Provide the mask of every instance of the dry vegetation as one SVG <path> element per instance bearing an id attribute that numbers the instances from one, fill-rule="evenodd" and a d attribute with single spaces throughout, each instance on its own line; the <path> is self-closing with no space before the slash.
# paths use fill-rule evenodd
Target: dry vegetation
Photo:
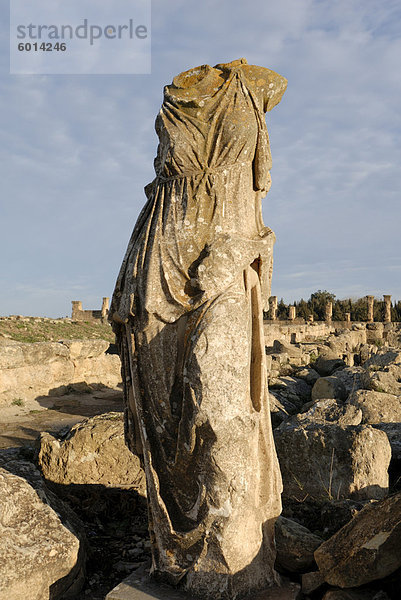
<path id="1" fill-rule="evenodd" d="M 103 339 L 114 343 L 114 335 L 109 324 L 73 321 L 70 319 L 50 319 L 34 317 L 2 317 L 0 320 L 0 339 L 9 339 L 21 342 L 40 342 L 55 341 L 71 339 Z"/>

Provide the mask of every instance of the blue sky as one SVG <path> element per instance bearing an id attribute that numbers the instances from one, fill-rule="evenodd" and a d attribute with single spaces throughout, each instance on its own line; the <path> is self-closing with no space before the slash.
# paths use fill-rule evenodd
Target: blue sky
<path id="1" fill-rule="evenodd" d="M 232 1 L 152 0 L 152 75 L 9 76 L 8 51 L 8 6 L 2 3 L 0 82 L 0 158 L 1 180 L 0 225 L 0 315 L 14 314 L 60 316 L 70 315 L 71 300 L 82 300 L 85 308 L 99 308 L 102 296 L 110 296 L 132 228 L 144 202 L 143 186 L 153 179 L 153 161 L 157 144 L 153 122 L 161 104 L 163 87 L 180 71 L 205 63 L 213 65 L 245 56 L 250 63 L 268 67 L 287 77 L 289 83 L 284 99 L 267 117 L 273 158 L 272 187 L 264 202 L 264 222 L 277 233 L 272 293 L 290 302 L 320 289 L 328 289 L 339 298 L 388 293 L 401 300 L 401 193 L 401 100 L 401 6 L 398 0 L 257 0 L 246 3 Z"/>

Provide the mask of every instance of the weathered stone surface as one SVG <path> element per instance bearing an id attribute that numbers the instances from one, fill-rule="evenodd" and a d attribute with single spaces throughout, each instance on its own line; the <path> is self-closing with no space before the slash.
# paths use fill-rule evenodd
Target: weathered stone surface
<path id="1" fill-rule="evenodd" d="M 86 419 L 73 427 L 64 439 L 58 439 L 48 433 L 41 433 L 38 463 L 46 480 L 59 484 L 94 484 L 110 487 L 133 488 L 143 495 L 147 493 L 144 473 L 141 468 L 139 458 L 129 451 L 125 444 L 124 435 L 123 415 L 119 413 L 109 413 Z"/>
<path id="2" fill-rule="evenodd" d="M 332 589 L 327 591 L 324 595 L 322 600 L 390 600 L 386 594 L 374 591 L 375 590 L 357 590 L 351 589 L 347 590 L 343 589 Z"/>
<path id="3" fill-rule="evenodd" d="M 97 340 L 93 339 L 87 340 L 63 340 L 61 344 L 69 350 L 69 358 L 72 360 L 94 358 L 102 355 L 108 350 L 110 343 L 101 339 Z"/>
<path id="4" fill-rule="evenodd" d="M 346 399 L 347 395 L 346 389 L 342 381 L 338 377 L 332 376 L 325 377 L 320 377 L 313 386 L 311 394 L 312 400 L 317 400 L 321 399 L 326 398 L 336 399 L 344 401 Z"/>
<path id="5" fill-rule="evenodd" d="M 320 572 L 321 571 L 314 571 L 312 572 L 304 573 L 301 578 L 302 584 L 302 592 L 306 595 L 308 595 L 320 588 L 325 582 L 324 578 Z"/>
<path id="6" fill-rule="evenodd" d="M 9 403 L 16 398 L 31 400 L 43 395 L 60 394 L 62 389 L 73 383 L 84 382 L 88 384 L 101 384 L 108 387 L 115 388 L 121 381 L 121 367 L 118 355 L 105 353 L 110 344 L 103 340 L 69 340 L 56 343 L 50 342 L 25 343 L 6 341 L 0 341 L 0 403 Z"/>
<path id="7" fill-rule="evenodd" d="M 313 365 L 313 368 L 323 377 L 330 376 L 336 370 L 340 368 L 345 368 L 346 366 L 345 362 L 339 357 L 337 353 L 328 348 L 326 349 L 321 349 L 320 353 L 316 361 Z"/>
<path id="8" fill-rule="evenodd" d="M 312 423 L 321 424 L 336 424 L 343 427 L 351 425 L 355 426 L 361 424 L 362 420 L 362 411 L 356 406 L 342 403 L 334 399 L 329 398 L 314 402 L 307 411 L 297 415 L 292 421 L 301 424 L 307 425 Z"/>
<path id="9" fill-rule="evenodd" d="M 401 566 L 401 492 L 393 496 L 367 506 L 356 515 L 353 520 L 342 528 L 331 538 L 319 547 L 315 553 L 315 558 L 319 568 L 328 583 L 342 588 L 356 587 L 387 576 L 393 572 Z"/>
<path id="10" fill-rule="evenodd" d="M 332 500 L 324 504 L 321 508 L 320 514 L 321 522 L 325 538 L 332 536 L 352 519 L 367 503 L 372 501 L 368 500 L 361 501 L 346 499 L 342 500 Z"/>
<path id="11" fill-rule="evenodd" d="M 311 570 L 315 564 L 314 552 L 323 541 L 322 539 L 312 533 L 305 527 L 290 519 L 280 516 L 276 522 L 275 528 L 277 555 L 276 565 L 279 570 L 283 570 L 295 573 L 301 573 Z"/>
<path id="12" fill-rule="evenodd" d="M 377 391 L 397 395 L 401 395 L 401 352 L 396 349 L 390 349 L 379 352 L 366 361 L 363 366 L 365 371 L 363 380 L 365 388 Z"/>
<path id="13" fill-rule="evenodd" d="M 337 425 L 319 424 L 312 423 L 304 425 L 291 420 L 281 424 L 274 432 L 284 486 L 283 497 L 302 501 L 309 497 L 319 501 L 332 498 L 379 499 L 386 495 L 388 488 L 388 468 L 391 456 L 391 449 L 386 434 L 369 426 L 342 427 Z"/>
<path id="14" fill-rule="evenodd" d="M 331 337 L 327 343 L 328 347 L 339 357 L 344 353 L 357 352 L 363 344 L 366 344 L 366 330 L 365 326 L 358 328 L 355 326 L 358 324 L 354 324 L 351 330 L 347 329 L 336 333 L 335 337 Z"/>
<path id="15" fill-rule="evenodd" d="M 369 390 L 357 390 L 348 398 L 347 403 L 358 408 L 362 412 L 363 423 L 373 424 L 388 423 L 401 423 L 401 395 L 397 396 L 391 394 Z"/>
<path id="16" fill-rule="evenodd" d="M 39 474 L 32 464 L 21 461 L 2 461 L 0 472 L 0 600 L 58 600 L 76 597 L 83 583 L 84 549 L 77 530 L 77 517 L 45 487 Z"/>
<path id="17" fill-rule="evenodd" d="M 314 385 L 314 384 L 320 376 L 312 367 L 304 367 L 296 372 L 296 377 L 302 379 L 308 384 L 312 386 Z"/>
<path id="18" fill-rule="evenodd" d="M 347 396 L 357 390 L 362 388 L 364 384 L 364 370 L 362 367 L 354 366 L 349 366 L 341 370 L 337 370 L 333 376 L 340 380 L 344 386 L 346 391 Z"/>
<path id="19" fill-rule="evenodd" d="M 288 355 L 290 357 L 299 357 L 303 354 L 300 348 L 294 345 L 290 344 L 285 344 L 282 342 L 278 340 L 274 340 L 272 349 L 272 353 L 284 353 Z"/>
<path id="20" fill-rule="evenodd" d="M 398 382 L 401 378 L 401 367 L 395 366 L 391 366 L 384 371 L 373 371 L 370 368 L 364 379 L 364 386 L 375 391 L 397 395 L 401 395 L 401 384 Z"/>
<path id="21" fill-rule="evenodd" d="M 401 395 L 397 396 L 390 394 L 368 390 L 358 390 L 349 397 L 347 403 L 360 409 L 362 413 L 362 422 L 370 424 L 379 429 L 385 432 L 388 437 L 392 451 L 392 458 L 396 460 L 401 460 Z"/>
<path id="22" fill-rule="evenodd" d="M 153 566 L 156 574 L 208 598 L 235 598 L 251 589 L 262 589 L 275 581 L 273 533 L 275 519 L 280 511 L 280 474 L 272 436 L 268 399 L 262 310 L 268 306 L 274 235 L 261 218 L 261 199 L 270 186 L 270 152 L 264 114 L 278 103 L 287 85 L 285 79 L 267 69 L 248 64 L 242 59 L 223 65 L 203 65 L 175 77 L 172 85 L 164 87 L 164 102 L 155 124 L 160 140 L 155 166 L 156 178 L 146 189 L 148 201 L 137 223 L 118 278 L 110 310 L 122 358 L 128 426 L 126 435 L 132 449 L 142 451 L 146 474 L 149 511 L 152 521 Z"/>
<path id="23" fill-rule="evenodd" d="M 270 380 L 269 387 L 271 392 L 283 405 L 291 415 L 291 410 L 288 410 L 286 403 L 289 402 L 299 409 L 307 402 L 311 399 L 311 386 L 307 384 L 304 380 L 294 377 L 288 376 L 285 376 Z"/>
<path id="24" fill-rule="evenodd" d="M 163 584 L 159 584 L 150 578 L 139 568 L 111 591 L 108 593 L 105 600 L 194 600 L 199 597 L 173 588 Z M 244 597 L 244 600 L 301 600 L 302 597 L 300 585 L 282 578 L 281 586 L 270 587 L 264 590 L 258 591 Z"/>
<path id="25" fill-rule="evenodd" d="M 296 406 L 290 403 L 286 402 L 287 408 L 280 400 L 278 396 L 277 397 L 271 393 L 269 393 L 270 410 L 273 429 L 281 424 L 281 423 L 289 418 L 289 413 L 287 409 L 288 407 L 291 411 L 291 414 L 295 414 L 297 410 Z"/>
<path id="26" fill-rule="evenodd" d="M 53 362 L 63 358 L 67 359 L 69 355 L 68 347 L 61 343 L 51 342 L 23 343 L 10 340 L 0 340 L 0 369 L 15 369 L 21 367 L 35 366 L 47 362 Z"/>
<path id="27" fill-rule="evenodd" d="M 401 461 L 401 423 L 400 421 L 392 423 L 383 423 L 372 425 L 376 428 L 384 432 L 387 436 L 391 447 L 392 453 L 392 459 L 397 461 Z"/>

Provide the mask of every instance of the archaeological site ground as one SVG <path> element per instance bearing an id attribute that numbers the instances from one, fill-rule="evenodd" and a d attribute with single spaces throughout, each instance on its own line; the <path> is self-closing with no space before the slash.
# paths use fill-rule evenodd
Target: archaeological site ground
<path id="1" fill-rule="evenodd" d="M 145 477 L 138 458 L 125 447 L 120 367 L 110 326 L 99 321 L 12 317 L 0 319 L 0 395 L 1 535 L 0 598 L 66 598 L 102 600 L 126 577 L 149 566 L 150 558 Z M 275 567 L 284 580 L 293 584 L 282 597 L 333 600 L 397 600 L 401 594 L 400 520 L 401 516 L 401 323 L 280 320 L 264 320 L 264 329 L 272 423 L 283 481 L 283 511 L 275 526 L 277 555 Z"/>

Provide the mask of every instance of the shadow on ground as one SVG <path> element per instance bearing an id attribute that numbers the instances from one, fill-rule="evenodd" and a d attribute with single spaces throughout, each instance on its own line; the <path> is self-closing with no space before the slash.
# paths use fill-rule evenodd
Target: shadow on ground
<path id="1" fill-rule="evenodd" d="M 52 389 L 49 395 L 37 397 L 34 401 L 0 408 L 0 421 L 1 425 L 0 438 L 0 448 L 18 447 L 28 445 L 32 445 L 40 433 L 44 431 L 54 434 L 71 427 L 85 418 L 109 412 L 123 412 L 123 399 L 121 390 L 106 387 L 101 384 L 93 384 L 89 386 L 84 382 L 80 382 Z"/>

